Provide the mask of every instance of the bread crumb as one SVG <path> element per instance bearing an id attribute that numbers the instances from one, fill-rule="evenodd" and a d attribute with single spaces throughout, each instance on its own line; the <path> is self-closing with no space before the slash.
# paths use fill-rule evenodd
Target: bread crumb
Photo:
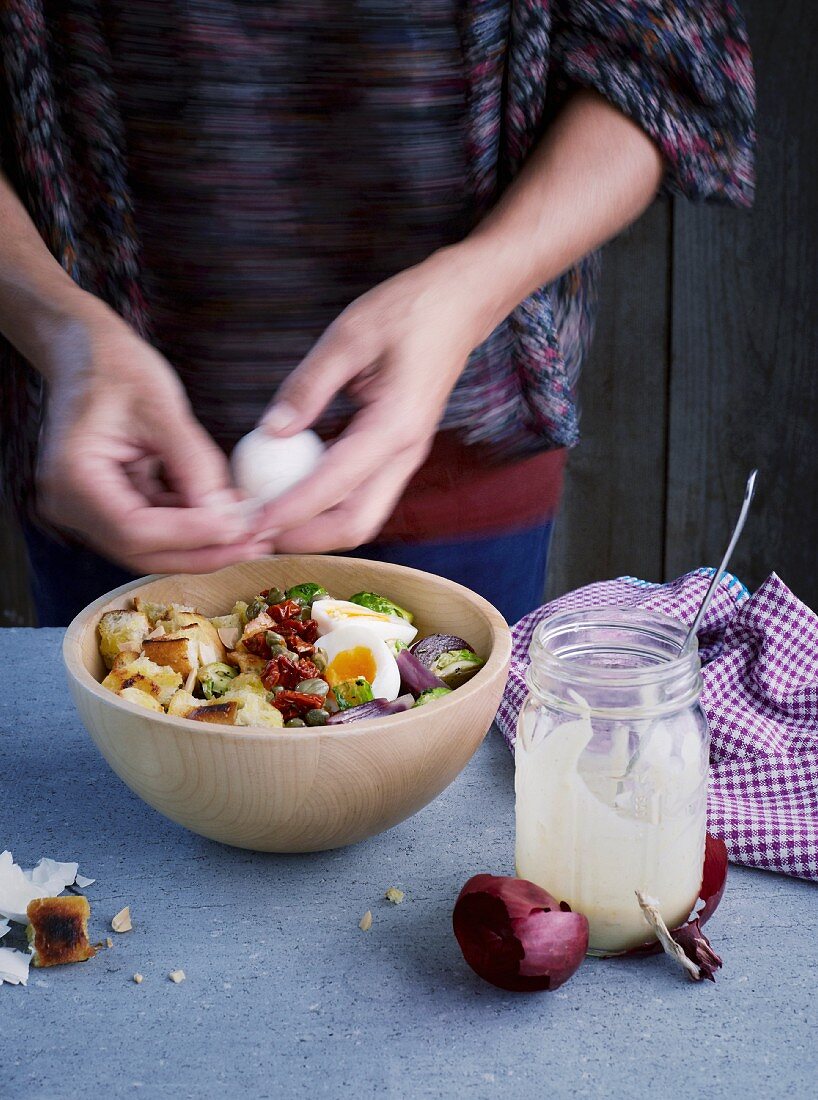
<path id="1" fill-rule="evenodd" d="M 137 984 L 141 984 L 143 980 L 143 975 L 137 971 L 133 976 L 133 981 Z"/>
<path id="2" fill-rule="evenodd" d="M 369 931 L 372 925 L 372 913 L 368 909 L 359 922 L 359 928 L 363 931 Z"/>
<path id="3" fill-rule="evenodd" d="M 118 933 L 123 933 L 132 930 L 133 927 L 131 919 L 130 910 L 128 906 L 126 906 L 112 918 L 111 924 L 112 930 Z"/>
<path id="4" fill-rule="evenodd" d="M 185 981 L 186 977 L 185 972 L 181 969 L 177 969 L 169 972 L 168 976 L 170 980 L 177 984 Z"/>
<path id="5" fill-rule="evenodd" d="M 385 899 L 396 905 L 397 905 L 403 902 L 405 898 L 405 893 L 396 887 L 390 887 L 384 894 Z"/>
<path id="6" fill-rule="evenodd" d="M 108 948 L 112 948 L 113 946 L 113 941 L 111 937 L 106 937 L 106 947 Z"/>

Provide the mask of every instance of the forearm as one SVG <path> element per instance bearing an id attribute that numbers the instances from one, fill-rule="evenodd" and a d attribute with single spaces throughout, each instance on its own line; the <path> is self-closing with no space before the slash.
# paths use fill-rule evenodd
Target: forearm
<path id="1" fill-rule="evenodd" d="M 0 331 L 35 368 L 48 377 L 52 375 L 60 358 L 54 351 L 66 331 L 66 324 L 107 308 L 102 303 L 80 289 L 49 251 L 19 199 L 5 177 L 0 172 Z"/>
<path id="2" fill-rule="evenodd" d="M 515 306 L 537 288 L 553 280 L 582 257 L 621 231 L 643 212 L 656 195 L 664 171 L 661 155 L 653 141 L 634 123 L 594 92 L 578 92 L 567 104 L 499 203 L 469 237 L 455 247 L 465 278 L 473 282 L 475 294 L 485 313 L 487 335 Z"/>

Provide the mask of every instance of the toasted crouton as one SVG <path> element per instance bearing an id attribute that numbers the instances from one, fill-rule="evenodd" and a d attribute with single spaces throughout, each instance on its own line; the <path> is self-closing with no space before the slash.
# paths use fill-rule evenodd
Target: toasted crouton
<path id="1" fill-rule="evenodd" d="M 139 596 L 133 597 L 133 605 L 136 610 L 143 613 L 148 620 L 151 628 L 155 627 L 158 621 L 165 618 L 169 611 L 168 605 L 155 603 L 145 600 Z"/>
<path id="2" fill-rule="evenodd" d="M 177 613 L 169 620 L 172 624 L 174 633 L 182 632 L 193 637 L 199 648 L 199 664 L 208 664 L 225 659 L 226 650 L 217 629 L 206 617 L 194 612 L 181 611 Z"/>
<path id="3" fill-rule="evenodd" d="M 185 717 L 192 720 L 200 722 L 235 725 L 239 707 L 237 701 L 221 702 L 201 705 L 189 710 Z"/>
<path id="4" fill-rule="evenodd" d="M 116 610 L 104 613 L 98 625 L 100 640 L 100 652 L 107 668 L 111 669 L 119 653 L 125 650 L 140 650 L 143 640 L 151 628 L 145 613 L 135 610 Z"/>
<path id="5" fill-rule="evenodd" d="M 249 671 L 241 673 L 232 680 L 226 693 L 223 698 L 233 698 L 248 692 L 256 694 L 262 697 L 266 700 L 267 696 L 267 692 L 258 673 L 254 671 Z"/>
<path id="6" fill-rule="evenodd" d="M 32 943 L 34 952 L 32 963 L 35 967 L 47 967 L 60 964 L 84 961 L 93 957 L 96 953 L 87 936 L 87 923 L 91 912 L 87 897 L 73 895 L 63 897 L 36 898 L 29 903 L 26 911 L 29 922 L 29 937 Z"/>
<path id="7" fill-rule="evenodd" d="M 199 667 L 199 645 L 192 632 L 183 632 L 167 634 L 153 638 L 145 638 L 142 648 L 143 654 L 159 665 L 171 667 L 185 679 Z"/>
<path id="8" fill-rule="evenodd" d="M 241 726 L 254 726 L 277 727 L 283 726 L 283 718 L 281 712 L 268 701 L 267 693 L 257 673 L 241 673 L 232 683 L 229 691 L 222 696 L 222 701 L 234 701 L 240 705 L 235 724 Z"/>
<path id="9" fill-rule="evenodd" d="M 242 633 L 241 642 L 244 643 L 250 638 L 258 634 L 263 634 L 269 631 L 276 632 L 276 623 L 267 612 L 262 612 L 251 620 L 247 622 Z"/>
<path id="10" fill-rule="evenodd" d="M 126 650 L 119 653 L 115 659 L 112 666 L 112 670 L 119 670 L 124 668 L 131 664 L 135 661 L 139 659 L 141 653 L 137 650 Z"/>
<path id="11" fill-rule="evenodd" d="M 202 705 L 202 700 L 196 698 L 193 694 L 188 691 L 180 689 L 176 691 L 169 701 L 167 708 L 167 714 L 179 717 L 186 717 L 189 711 Z"/>
<path id="12" fill-rule="evenodd" d="M 241 705 L 236 718 L 236 725 L 250 727 L 282 728 L 284 723 L 282 713 L 267 701 L 251 691 L 247 691 L 242 696 Z"/>
<path id="13" fill-rule="evenodd" d="M 118 693 L 123 690 L 132 687 L 146 692 L 164 705 L 168 703 L 172 695 L 181 685 L 182 679 L 178 672 L 171 668 L 157 665 L 146 656 L 142 656 L 121 668 L 112 669 L 102 682 L 102 686 Z"/>
<path id="14" fill-rule="evenodd" d="M 253 673 L 260 675 L 268 663 L 266 659 L 247 652 L 239 642 L 238 648 L 227 652 L 225 660 L 239 668 L 242 673 Z"/>
<path id="15" fill-rule="evenodd" d="M 134 685 L 123 689 L 117 692 L 118 696 L 144 708 L 162 713 L 165 711 L 159 701 L 146 691 Z"/>

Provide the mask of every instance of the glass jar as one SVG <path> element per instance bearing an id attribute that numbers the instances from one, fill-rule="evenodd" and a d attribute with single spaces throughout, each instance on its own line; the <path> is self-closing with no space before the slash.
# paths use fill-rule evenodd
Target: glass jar
<path id="1" fill-rule="evenodd" d="M 564 612 L 540 624 L 532 638 L 527 679 L 529 693 L 518 719 L 516 747 L 516 866 L 518 876 L 533 881 L 590 919 L 589 954 L 617 953 L 654 939 L 635 896 L 638 889 L 655 901 L 670 929 L 689 918 L 701 885 L 705 841 L 709 730 L 700 703 L 701 681 L 698 648 L 680 653 L 687 631 L 681 623 L 657 613 L 622 608 Z"/>

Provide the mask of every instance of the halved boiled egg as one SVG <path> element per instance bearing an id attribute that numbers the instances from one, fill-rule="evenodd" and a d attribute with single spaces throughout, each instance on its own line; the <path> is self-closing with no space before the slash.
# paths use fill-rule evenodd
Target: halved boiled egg
<path id="1" fill-rule="evenodd" d="M 345 625 L 329 632 L 320 639 L 320 647 L 327 656 L 327 666 L 323 674 L 331 686 L 361 676 L 366 678 L 372 686 L 374 698 L 381 698 L 391 701 L 397 698 L 400 692 L 400 673 L 395 659 L 383 639 L 379 637 L 367 626 Z"/>
<path id="2" fill-rule="evenodd" d="M 327 598 L 316 601 L 312 606 L 312 617 L 318 625 L 319 635 L 325 635 L 345 625 L 360 625 L 375 633 L 383 640 L 399 640 L 407 645 L 413 641 L 419 631 L 413 625 L 400 617 L 377 612 L 349 601 Z"/>

